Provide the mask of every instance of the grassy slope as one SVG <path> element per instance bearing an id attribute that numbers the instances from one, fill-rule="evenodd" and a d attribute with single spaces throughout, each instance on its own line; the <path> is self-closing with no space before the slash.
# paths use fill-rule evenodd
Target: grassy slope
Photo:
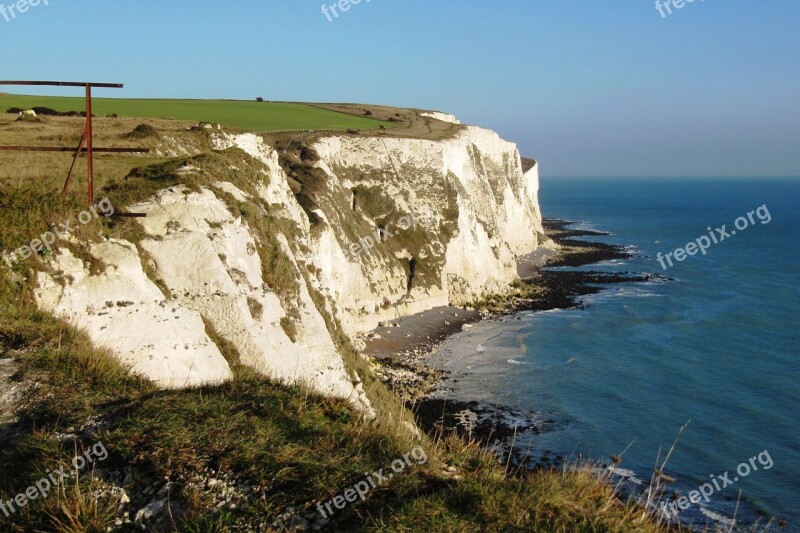
<path id="1" fill-rule="evenodd" d="M 299 103 L 282 103 L 246 101 L 209 100 L 129 99 L 106 98 L 93 98 L 93 114 L 99 116 L 115 113 L 119 116 L 141 118 L 168 118 L 216 123 L 231 127 L 254 131 L 293 129 L 372 129 L 387 124 L 372 119 L 350 115 Z M 85 110 L 84 98 L 16 95 L 0 95 L 0 112 L 13 107 L 28 109 L 35 107 L 48 107 L 61 112 Z"/>
<path id="2" fill-rule="evenodd" d="M 343 402 L 316 396 L 301 388 L 281 386 L 240 370 L 235 381 L 221 386 L 179 391 L 156 391 L 148 383 L 129 376 L 102 352 L 93 348 L 84 336 L 28 308 L 9 321 L 0 321 L 0 338 L 21 363 L 20 378 L 37 380 L 36 402 L 28 405 L 13 437 L 0 437 L 0 498 L 8 500 L 53 469 L 65 465 L 83 449 L 101 441 L 111 454 L 98 466 L 94 476 L 88 474 L 45 499 L 40 498 L 9 518 L 0 517 L 3 531 L 102 532 L 115 521 L 117 502 L 101 479 L 132 477 L 125 487 L 134 495 L 157 482 L 174 481 L 170 501 L 183 502 L 181 510 L 154 531 L 247 531 L 247 527 L 270 522 L 291 506 L 313 513 L 317 501 L 327 501 L 410 451 L 415 444 L 389 426 L 363 425 Z M 352 503 L 332 517 L 331 531 L 539 531 L 543 532 L 606 531 L 668 532 L 642 518 L 641 510 L 618 502 L 611 487 L 602 484 L 588 471 L 521 473 L 508 472 L 485 450 L 452 437 L 444 439 L 426 438 L 421 444 L 428 462 L 413 465 L 369 493 L 367 500 Z M 206 491 L 198 490 L 197 474 L 253 487 L 255 498 L 249 505 L 216 509 L 216 500 Z M 73 433 L 89 420 L 103 420 L 107 423 L 78 434 L 78 442 L 53 440 L 53 433 Z M 149 501 L 153 495 L 137 502 L 134 511 Z"/>

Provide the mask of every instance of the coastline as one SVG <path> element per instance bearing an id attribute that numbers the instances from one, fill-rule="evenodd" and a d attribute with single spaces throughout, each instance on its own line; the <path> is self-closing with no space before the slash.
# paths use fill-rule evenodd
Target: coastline
<path id="1" fill-rule="evenodd" d="M 573 228 L 577 222 L 559 219 L 544 219 L 545 234 L 553 241 L 553 248 L 539 248 L 531 254 L 518 258 L 517 267 L 520 278 L 507 293 L 490 295 L 467 308 L 441 307 L 384 324 L 364 337 L 365 355 L 371 358 L 375 372 L 415 414 L 419 426 L 428 433 L 455 433 L 468 436 L 503 453 L 509 451 L 506 440 L 516 434 L 525 432 L 540 433 L 557 422 L 550 420 L 538 420 L 530 413 L 523 413 L 505 406 L 476 401 L 446 400 L 435 396 L 445 390 L 450 377 L 449 372 L 429 366 L 425 362 L 447 339 L 480 321 L 510 317 L 528 311 L 538 312 L 582 307 L 581 297 L 604 291 L 603 285 L 664 279 L 660 275 L 561 269 L 556 267 L 581 267 L 605 261 L 626 259 L 635 256 L 634 252 L 622 246 L 577 239 L 610 235 L 601 231 Z M 533 459 L 514 453 L 514 462 L 536 468 L 558 465 L 565 458 L 558 456 Z"/>

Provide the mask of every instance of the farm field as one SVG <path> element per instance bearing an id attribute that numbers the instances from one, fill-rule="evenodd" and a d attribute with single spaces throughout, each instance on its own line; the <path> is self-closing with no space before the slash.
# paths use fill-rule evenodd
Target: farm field
<path id="1" fill-rule="evenodd" d="M 263 131 L 294 129 L 373 129 L 390 125 L 381 121 L 334 111 L 300 103 L 264 102 L 233 100 L 144 99 L 95 98 L 93 100 L 93 114 L 100 117 L 115 113 L 121 117 L 140 118 L 166 118 L 201 122 L 218 123 L 228 127 L 258 132 Z M 84 97 L 64 97 L 0 94 L 0 113 L 10 108 L 30 109 L 36 107 L 47 107 L 62 112 L 85 110 Z"/>

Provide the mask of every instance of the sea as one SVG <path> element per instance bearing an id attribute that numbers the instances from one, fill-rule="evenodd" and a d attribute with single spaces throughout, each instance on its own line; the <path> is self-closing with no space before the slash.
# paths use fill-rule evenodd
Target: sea
<path id="1" fill-rule="evenodd" d="M 447 340 L 429 362 L 453 373 L 440 397 L 498 403 L 553 423 L 543 433 L 518 436 L 515 445 L 531 455 L 560 454 L 568 458 L 608 463 L 612 456 L 622 456 L 618 468 L 634 487 L 647 488 L 655 467 L 675 445 L 663 472 L 674 479 L 664 503 L 686 494 L 676 518 L 686 525 L 728 528 L 735 517 L 734 532 L 777 527 L 776 517 L 789 523 L 781 531 L 800 531 L 800 239 L 800 179 L 756 178 L 683 179 L 583 178 L 543 178 L 540 203 L 545 217 L 576 221 L 575 227 L 610 232 L 609 236 L 584 238 L 629 247 L 634 257 L 584 266 L 581 270 L 662 274 L 666 280 L 608 285 L 599 294 L 583 297 L 581 308 L 534 312 L 480 322 Z M 687 500 L 695 489 L 701 499 Z"/>

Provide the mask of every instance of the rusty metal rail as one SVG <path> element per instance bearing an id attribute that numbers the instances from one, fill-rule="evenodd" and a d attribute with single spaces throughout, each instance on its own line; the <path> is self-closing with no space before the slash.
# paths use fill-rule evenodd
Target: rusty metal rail
<path id="1" fill-rule="evenodd" d="M 75 87 L 85 87 L 88 85 L 92 87 L 103 88 L 123 88 L 125 84 L 109 83 L 83 82 L 44 81 L 0 81 L 0 85 L 17 85 L 40 86 L 52 86 Z"/>
<path id="2" fill-rule="evenodd" d="M 31 151 L 54 152 L 71 152 L 76 150 L 74 148 L 66 147 L 49 147 L 27 146 L 0 146 L 0 151 Z M 134 148 L 103 148 L 93 147 L 93 153 L 145 153 L 149 152 L 149 149 Z M 84 147 L 80 150 L 83 153 L 87 152 L 88 148 Z"/>
<path id="3" fill-rule="evenodd" d="M 93 152 L 114 153 L 149 153 L 149 148 L 94 148 L 93 143 L 92 88 L 123 88 L 124 84 L 108 83 L 80 82 L 48 81 L 13 81 L 0 81 L 0 85 L 37 86 L 80 87 L 85 88 L 86 111 L 86 120 L 78 148 L 74 149 L 75 154 L 61 194 L 66 194 L 78 157 L 85 152 L 87 156 L 88 201 L 90 206 L 94 203 Z M 0 146 L 0 151 L 34 151 L 67 152 L 74 150 L 70 148 L 58 147 L 10 146 Z"/>

